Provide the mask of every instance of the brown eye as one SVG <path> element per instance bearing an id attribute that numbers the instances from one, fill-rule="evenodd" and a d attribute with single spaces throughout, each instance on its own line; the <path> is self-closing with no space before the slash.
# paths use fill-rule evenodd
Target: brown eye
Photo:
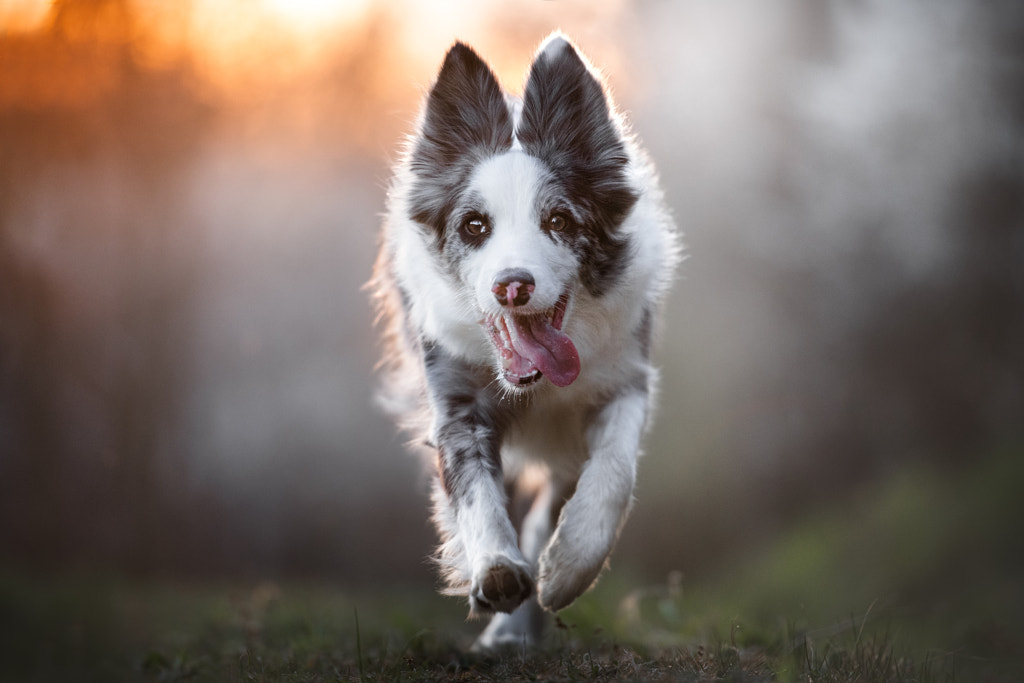
<path id="1" fill-rule="evenodd" d="M 485 218 L 477 214 L 474 214 L 467 217 L 460 226 L 463 234 L 466 238 L 473 239 L 478 239 L 486 235 L 489 231 L 489 225 Z"/>
<path id="2" fill-rule="evenodd" d="M 546 229 L 552 232 L 563 232 L 570 228 L 571 224 L 571 219 L 565 214 L 561 212 L 555 212 L 547 219 Z"/>

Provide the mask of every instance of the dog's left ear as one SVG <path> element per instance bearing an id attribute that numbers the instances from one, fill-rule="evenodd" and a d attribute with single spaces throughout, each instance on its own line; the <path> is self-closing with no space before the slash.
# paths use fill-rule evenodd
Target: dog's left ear
<path id="1" fill-rule="evenodd" d="M 516 133 L 524 151 L 542 161 L 573 202 L 573 209 L 583 234 L 591 242 L 590 265 L 584 277 L 584 284 L 593 295 L 606 290 L 622 272 L 628 253 L 628 240 L 615 234 L 638 199 L 627 173 L 630 161 L 623 132 L 613 117 L 613 110 L 602 83 L 568 40 L 557 32 L 543 44 L 531 68 L 523 98 L 523 109 Z"/>
<path id="2" fill-rule="evenodd" d="M 543 159 L 549 160 L 568 154 L 578 163 L 601 162 L 624 166 L 627 161 L 619 133 L 611 118 L 611 108 L 602 84 L 565 36 L 556 32 L 543 43 L 532 65 L 524 92 L 522 117 L 516 134 L 525 148 Z"/>

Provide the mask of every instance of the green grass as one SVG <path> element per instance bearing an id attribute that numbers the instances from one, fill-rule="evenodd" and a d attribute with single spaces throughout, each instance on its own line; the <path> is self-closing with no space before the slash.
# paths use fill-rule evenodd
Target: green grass
<path id="1" fill-rule="evenodd" d="M 48 579 L 15 572 L 0 573 L 0 681 L 640 681 L 1024 681 L 1024 573 L 1024 504 L 1019 493 L 1024 477 L 1024 459 L 1012 454 L 982 462 L 973 472 L 938 476 L 927 471 L 908 473 L 864 496 L 806 521 L 772 547 L 750 551 L 727 576 L 697 583 L 677 574 L 651 585 L 617 570 L 606 576 L 594 591 L 563 612 L 545 647 L 533 652 L 512 651 L 499 658 L 465 654 L 481 623 L 466 623 L 463 604 L 421 587 L 352 590 L 315 584 L 136 582 L 81 576 Z"/>

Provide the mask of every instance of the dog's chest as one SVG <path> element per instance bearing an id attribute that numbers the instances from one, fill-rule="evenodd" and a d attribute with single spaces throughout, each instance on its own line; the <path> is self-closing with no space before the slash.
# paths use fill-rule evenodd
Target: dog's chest
<path id="1" fill-rule="evenodd" d="M 509 428 L 502 445 L 502 458 L 506 465 L 513 466 L 529 463 L 543 464 L 555 472 L 576 473 L 580 465 L 589 456 L 586 441 L 586 411 L 573 404 L 534 401 Z"/>

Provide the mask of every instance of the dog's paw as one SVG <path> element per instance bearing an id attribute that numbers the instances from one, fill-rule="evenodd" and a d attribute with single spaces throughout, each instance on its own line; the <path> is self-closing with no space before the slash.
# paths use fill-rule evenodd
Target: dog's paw
<path id="1" fill-rule="evenodd" d="M 556 537 L 544 552 L 540 560 L 538 580 L 538 599 L 543 608 L 555 613 L 568 606 L 593 585 L 604 567 L 608 552 L 580 552 L 568 547 Z"/>
<path id="2" fill-rule="evenodd" d="M 498 557 L 484 563 L 480 570 L 474 573 L 470 589 L 470 606 L 472 615 L 495 612 L 511 612 L 526 600 L 533 593 L 534 585 L 528 568 L 524 563 L 516 562 L 504 557 Z"/>
<path id="3" fill-rule="evenodd" d="M 499 613 L 494 615 L 488 625 L 473 644 L 471 651 L 479 653 L 499 653 L 503 650 L 533 648 L 541 642 L 545 628 L 546 616 L 535 599 L 528 599 L 511 614 Z"/>

